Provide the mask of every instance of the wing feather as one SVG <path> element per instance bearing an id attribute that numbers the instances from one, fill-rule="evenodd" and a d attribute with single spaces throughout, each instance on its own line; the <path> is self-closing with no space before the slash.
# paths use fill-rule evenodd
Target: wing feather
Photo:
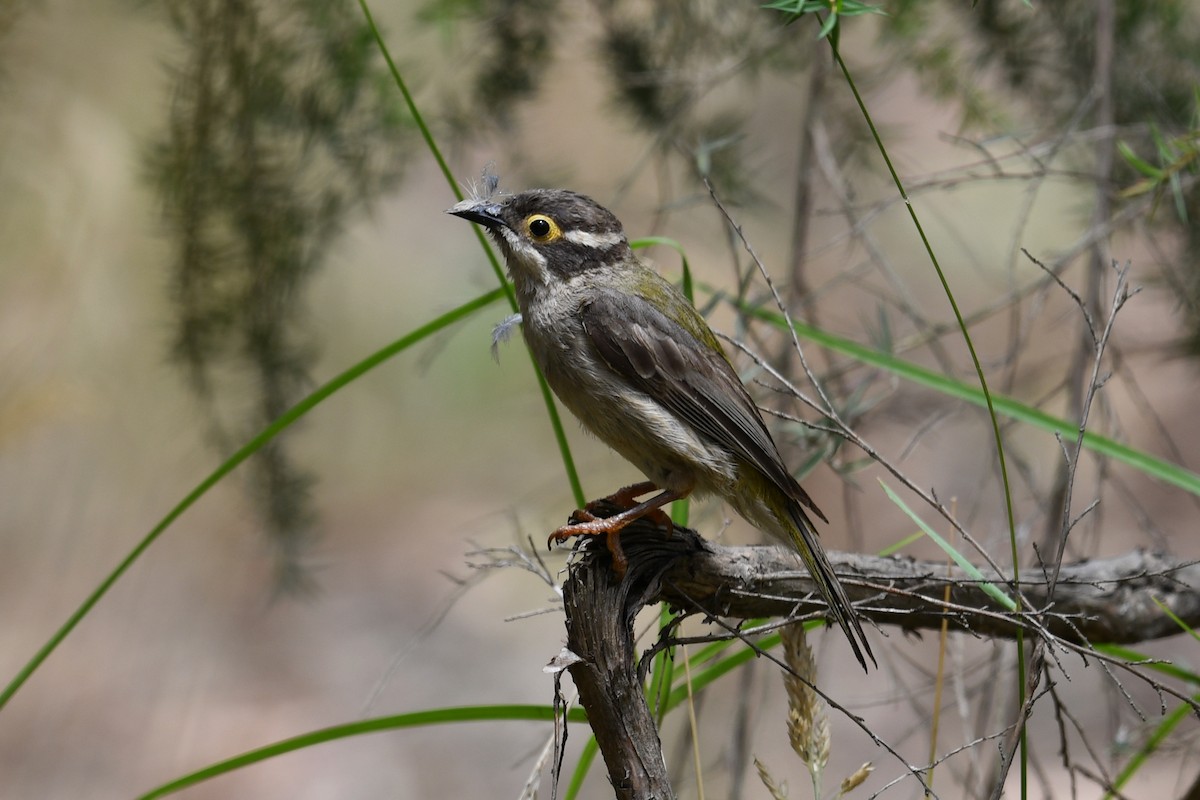
<path id="1" fill-rule="evenodd" d="M 752 399 L 722 351 L 698 340 L 684 325 L 678 324 L 646 300 L 603 289 L 582 308 L 583 327 L 597 354 L 609 367 L 710 440 L 754 467 L 785 493 L 822 519 L 826 518 L 789 473 Z M 707 330 L 706 324 L 693 307 L 680 297 L 677 313 L 696 315 L 687 321 L 693 329 Z"/>

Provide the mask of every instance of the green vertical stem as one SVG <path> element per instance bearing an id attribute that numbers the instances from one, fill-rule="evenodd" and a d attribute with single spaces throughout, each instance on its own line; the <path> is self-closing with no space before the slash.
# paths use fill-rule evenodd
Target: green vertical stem
<path id="1" fill-rule="evenodd" d="M 934 268 L 960 328 L 985 399 L 991 423 L 1003 487 L 1010 541 L 1013 576 L 1012 587 L 1014 594 L 1019 597 L 1019 561 L 1012 494 L 1001 431 L 984 371 L 962 314 L 943 271 L 911 201 L 889 156 L 876 127 L 841 55 L 834 37 L 829 37 L 830 45 L 835 59 L 844 76 L 896 187 L 904 202 L 914 226 Z M 1018 719 L 1021 756 L 1021 797 L 1027 796 L 1027 732 L 1025 724 L 1026 667 L 1023 628 L 1018 628 L 1016 636 L 1018 671 L 1017 679 Z"/>
<path id="2" fill-rule="evenodd" d="M 366 0 L 359 0 L 360 7 L 397 86 L 430 151 L 456 199 L 461 201 L 463 197 L 461 190 L 421 114 L 376 25 Z M 549 387 L 530 351 L 529 357 L 534 370 L 576 504 L 582 508 L 586 503 L 586 497 L 581 484 L 561 419 Z M 504 291 L 511 309 L 517 313 L 518 307 L 514 291 L 482 231 L 476 226 L 472 226 L 497 279 Z"/>

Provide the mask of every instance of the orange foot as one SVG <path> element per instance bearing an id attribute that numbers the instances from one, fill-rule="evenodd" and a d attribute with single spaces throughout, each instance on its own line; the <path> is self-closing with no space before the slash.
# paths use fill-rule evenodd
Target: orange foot
<path id="1" fill-rule="evenodd" d="M 644 481 L 620 488 L 614 493 L 602 499 L 589 502 L 584 510 L 590 517 L 594 517 L 599 505 L 606 502 L 627 510 L 634 508 L 638 505 L 637 498 L 650 492 L 659 490 L 659 486 L 650 481 Z M 669 534 L 673 529 L 673 523 L 669 515 L 654 505 L 650 510 L 639 516 L 644 516 L 656 525 L 666 528 Z M 574 516 L 579 516 L 579 512 Z"/>
<path id="2" fill-rule="evenodd" d="M 666 525 L 670 526 L 670 520 L 661 510 L 661 506 L 686 496 L 689 492 L 683 491 L 665 490 L 654 497 L 607 518 L 599 518 L 587 510 L 576 511 L 572 516 L 571 523 L 554 531 L 548 538 L 548 547 L 579 535 L 605 535 L 607 546 L 612 555 L 614 571 L 622 577 L 626 571 L 628 563 L 620 543 L 619 534 L 624 527 L 642 517 L 653 515 L 656 523 L 665 518 Z M 617 505 L 627 506 L 638 496 L 657 488 L 654 484 L 646 482 L 623 488 L 607 499 Z M 595 507 L 593 502 L 588 507 Z"/>

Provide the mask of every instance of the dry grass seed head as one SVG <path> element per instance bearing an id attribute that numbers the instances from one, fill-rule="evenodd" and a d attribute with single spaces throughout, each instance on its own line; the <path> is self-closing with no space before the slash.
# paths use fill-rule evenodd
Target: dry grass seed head
<path id="1" fill-rule="evenodd" d="M 780 631 L 784 652 L 784 660 L 793 672 L 784 674 L 784 684 L 789 706 L 787 725 L 791 747 L 808 767 L 816 781 L 828 762 L 830 751 L 830 729 L 823 702 L 810 685 L 816 682 L 816 666 L 812 651 L 808 645 L 803 625 L 798 623 L 784 627 Z"/>

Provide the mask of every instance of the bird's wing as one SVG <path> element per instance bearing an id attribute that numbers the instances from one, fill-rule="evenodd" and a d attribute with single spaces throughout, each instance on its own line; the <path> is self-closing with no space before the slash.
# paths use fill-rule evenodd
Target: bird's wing
<path id="1" fill-rule="evenodd" d="M 710 440 L 754 466 L 786 494 L 827 522 L 826 518 L 789 473 L 750 396 L 722 351 L 699 341 L 693 334 L 642 298 L 603 289 L 582 308 L 583 327 L 597 354 L 609 367 Z M 706 324 L 689 303 L 680 313 L 696 314 L 697 329 L 706 330 Z"/>

